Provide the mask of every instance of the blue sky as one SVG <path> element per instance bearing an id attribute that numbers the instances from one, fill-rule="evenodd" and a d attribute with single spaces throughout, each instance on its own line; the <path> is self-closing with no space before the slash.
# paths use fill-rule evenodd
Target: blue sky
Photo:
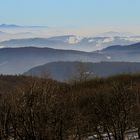
<path id="1" fill-rule="evenodd" d="M 122 27 L 129 26 L 133 27 L 140 26 L 140 0 L 0 0 L 1 4 L 0 5 L 0 23 L 10 23 L 28 25 L 40 25 L 68 27 L 90 27 L 101 26 L 105 27 L 107 26 Z"/>

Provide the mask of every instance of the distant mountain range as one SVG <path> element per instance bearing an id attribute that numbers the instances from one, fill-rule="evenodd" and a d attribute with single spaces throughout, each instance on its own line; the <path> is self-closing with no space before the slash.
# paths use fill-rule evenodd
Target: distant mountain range
<path id="1" fill-rule="evenodd" d="M 23 27 L 18 25 L 13 24 L 0 24 L 0 28 L 16 28 Z"/>
<path id="2" fill-rule="evenodd" d="M 96 75 L 102 76 L 106 76 L 123 72 L 139 72 L 140 54 L 140 36 L 137 36 L 131 33 L 127 33 L 113 32 L 113 31 L 100 34 L 94 37 L 81 37 L 74 35 L 53 36 L 48 38 L 38 37 L 38 32 L 43 31 L 39 28 L 50 29 L 46 26 L 22 26 L 14 24 L 1 24 L 0 27 L 0 73 L 5 74 L 21 74 L 27 71 L 31 74 L 31 72 L 39 74 L 43 71 L 51 71 L 53 79 L 63 80 L 71 76 L 73 71 L 75 63 L 83 62 L 96 68 L 92 71 Z M 64 68 L 60 67 L 68 67 L 70 71 Z M 62 70 L 59 77 L 57 74 Z M 59 62 L 61 61 L 67 61 L 65 62 Z M 40 67 L 37 67 L 41 65 L 44 65 Z"/>
<path id="3" fill-rule="evenodd" d="M 40 76 L 44 77 L 47 74 L 52 78 L 56 80 L 61 81 L 70 80 L 78 78 L 79 72 L 80 72 L 79 67 L 84 68 L 85 72 L 84 70 L 83 73 L 88 74 L 92 77 L 101 77 L 112 76 L 118 74 L 125 74 L 136 73 L 140 73 L 140 63 L 121 62 L 109 62 L 91 63 L 90 63 L 72 62 L 52 62 L 54 63 L 50 63 L 40 66 L 36 67 L 31 69 L 25 73 L 23 74 L 25 75 Z"/>
<path id="4" fill-rule="evenodd" d="M 52 62 L 61 61 L 72 61 L 70 62 L 76 61 L 87 62 L 91 62 L 95 63 L 104 61 L 113 62 L 140 62 L 140 43 L 135 44 L 126 46 L 112 46 L 102 50 L 93 52 L 88 52 L 69 50 L 65 50 L 46 48 L 27 47 L 19 48 L 4 48 L 0 49 L 0 73 L 7 74 L 20 74 L 25 72 L 34 67 L 48 63 Z"/>
<path id="5" fill-rule="evenodd" d="M 0 42 L 0 46 L 7 47 L 24 47 L 29 46 L 42 47 L 46 47 L 58 49 L 75 50 L 91 52 L 91 51 L 100 50 L 109 46 L 120 45 L 129 45 L 140 42 L 140 36 L 124 37 L 80 37 L 73 35 L 68 35 L 66 36 L 56 36 L 48 38 L 35 38 L 17 39 L 13 39 L 6 41 Z M 25 36 L 27 36 L 30 34 L 28 32 L 27 35 L 25 33 Z M 22 34 L 24 37 L 23 33 Z"/>
<path id="6" fill-rule="evenodd" d="M 110 31 L 108 32 L 103 33 L 96 35 L 99 37 L 128 37 L 137 36 L 135 34 L 127 32 L 118 32 Z"/>
<path id="7" fill-rule="evenodd" d="M 116 51 L 122 51 L 120 52 L 124 51 L 128 51 L 133 52 L 131 51 L 135 52 L 133 51 L 137 52 L 135 51 L 140 51 L 140 43 L 138 43 L 134 44 L 125 46 L 120 45 L 112 46 L 106 48 L 101 51 L 104 52 L 108 51 L 106 52 L 110 51 L 108 52 L 113 51 L 111 52 Z"/>
<path id="8" fill-rule="evenodd" d="M 0 49 L 0 73 L 7 74 L 17 74 L 22 73 L 28 70 L 33 67 L 47 63 L 51 62 L 60 61 L 64 61 L 62 60 L 69 61 L 75 61 L 94 62 L 98 62 L 102 60 L 107 60 L 107 59 L 104 55 L 96 53 L 89 53 L 80 51 L 64 50 L 60 50 L 48 48 L 40 48 L 30 47 L 27 47 L 23 48 L 6 48 Z"/>
<path id="9" fill-rule="evenodd" d="M 49 26 L 22 26 L 14 24 L 0 24 L 0 28 L 47 28 Z"/>
<path id="10" fill-rule="evenodd" d="M 137 36 L 132 33 L 126 32 L 117 32 L 111 31 L 99 34 L 95 36 L 91 37 L 82 37 L 74 35 L 69 35 L 57 36 L 47 37 L 51 35 L 47 35 L 52 32 L 57 32 L 61 34 L 62 34 L 61 31 L 57 31 L 57 29 L 52 27 L 44 26 L 28 26 L 12 24 L 0 24 L 0 48 L 19 47 L 26 47 L 30 46 L 39 47 L 45 47 L 57 49 L 76 50 L 89 52 L 99 50 L 101 50 L 109 46 L 120 45 L 129 45 L 140 42 L 140 36 Z"/>

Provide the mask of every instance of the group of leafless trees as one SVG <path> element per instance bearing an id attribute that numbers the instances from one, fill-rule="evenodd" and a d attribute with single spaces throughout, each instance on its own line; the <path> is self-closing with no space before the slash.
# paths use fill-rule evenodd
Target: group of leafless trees
<path id="1" fill-rule="evenodd" d="M 71 83 L 60 83 L 52 80 L 40 78 L 26 77 L 18 76 L 16 77 L 0 76 L 0 86 L 1 93 L 0 100 L 0 140 L 8 140 L 12 139 L 17 140 L 84 140 L 90 136 L 94 136 L 98 139 L 103 140 L 103 134 L 107 134 L 108 138 L 111 140 L 113 136 L 114 140 L 124 140 L 124 135 L 125 131 L 131 129 L 136 128 L 140 129 L 140 75 L 122 75 L 114 77 L 105 79 L 99 79 L 99 78 L 81 81 L 75 81 Z M 19 84 L 18 80 L 22 81 Z M 20 77 L 17 81 L 17 77 Z M 13 84 L 14 81 L 17 84 Z"/>

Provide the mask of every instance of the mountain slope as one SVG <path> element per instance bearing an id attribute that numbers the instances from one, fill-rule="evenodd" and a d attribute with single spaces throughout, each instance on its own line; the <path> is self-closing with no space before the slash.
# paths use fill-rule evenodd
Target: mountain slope
<path id="1" fill-rule="evenodd" d="M 45 76 L 42 74 L 44 74 L 48 73 L 53 79 L 62 81 L 71 79 L 75 77 L 75 76 L 79 74 L 79 67 L 81 67 L 81 69 L 84 67 L 86 73 L 91 73 L 93 77 L 94 76 L 102 76 L 104 77 L 118 74 L 127 73 L 139 73 L 140 71 L 140 63 L 121 62 L 106 62 L 94 63 L 90 63 L 72 62 L 52 62 L 54 63 L 50 63 L 40 66 L 36 67 L 31 69 L 25 73 L 24 73 L 25 75 L 40 76 Z"/>
<path id="2" fill-rule="evenodd" d="M 133 44 L 125 46 L 123 45 L 124 46 L 121 45 L 111 46 L 104 49 L 101 51 L 137 51 L 135 52 L 140 51 L 140 43 L 135 43 L 137 44 Z"/>
<path id="3" fill-rule="evenodd" d="M 79 61 L 90 62 L 91 61 L 95 62 L 103 60 L 107 60 L 104 55 L 96 53 L 90 53 L 78 51 L 66 50 L 61 50 L 46 48 L 27 47 L 23 48 L 6 48 L 0 49 L 0 73 L 7 74 L 13 74 L 22 73 L 28 70 L 33 67 L 43 64 L 56 61 L 64 61 L 62 60 L 69 61 Z"/>
<path id="4" fill-rule="evenodd" d="M 127 46 L 112 46 L 107 48 L 100 51 L 92 52 L 88 52 L 69 50 L 63 50 L 47 48 L 26 47 L 18 48 L 6 48 L 0 49 L 0 73 L 7 74 L 20 74 L 36 66 L 41 65 L 52 62 L 61 61 L 72 61 L 91 62 L 99 62 L 103 61 L 118 62 L 140 62 L 140 43 L 139 43 Z"/>
<path id="5" fill-rule="evenodd" d="M 136 43 L 138 44 L 134 44 L 125 46 L 116 45 L 118 46 L 111 46 L 104 49 L 100 51 L 97 52 L 105 55 L 109 57 L 110 59 L 110 61 L 118 61 L 133 62 L 140 62 L 140 43 Z"/>

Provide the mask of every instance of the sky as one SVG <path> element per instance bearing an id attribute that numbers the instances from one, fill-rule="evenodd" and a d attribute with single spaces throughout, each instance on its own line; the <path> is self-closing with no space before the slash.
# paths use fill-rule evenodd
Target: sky
<path id="1" fill-rule="evenodd" d="M 129 30 L 135 32 L 137 32 L 140 26 L 140 0 L 0 0 L 1 4 L 0 5 L 0 23 L 16 24 L 23 25 L 43 25 L 53 27 L 59 27 L 76 29 L 80 29 L 82 28 L 84 33 L 84 29 L 89 29 L 104 30 L 106 29 L 111 30 Z"/>

